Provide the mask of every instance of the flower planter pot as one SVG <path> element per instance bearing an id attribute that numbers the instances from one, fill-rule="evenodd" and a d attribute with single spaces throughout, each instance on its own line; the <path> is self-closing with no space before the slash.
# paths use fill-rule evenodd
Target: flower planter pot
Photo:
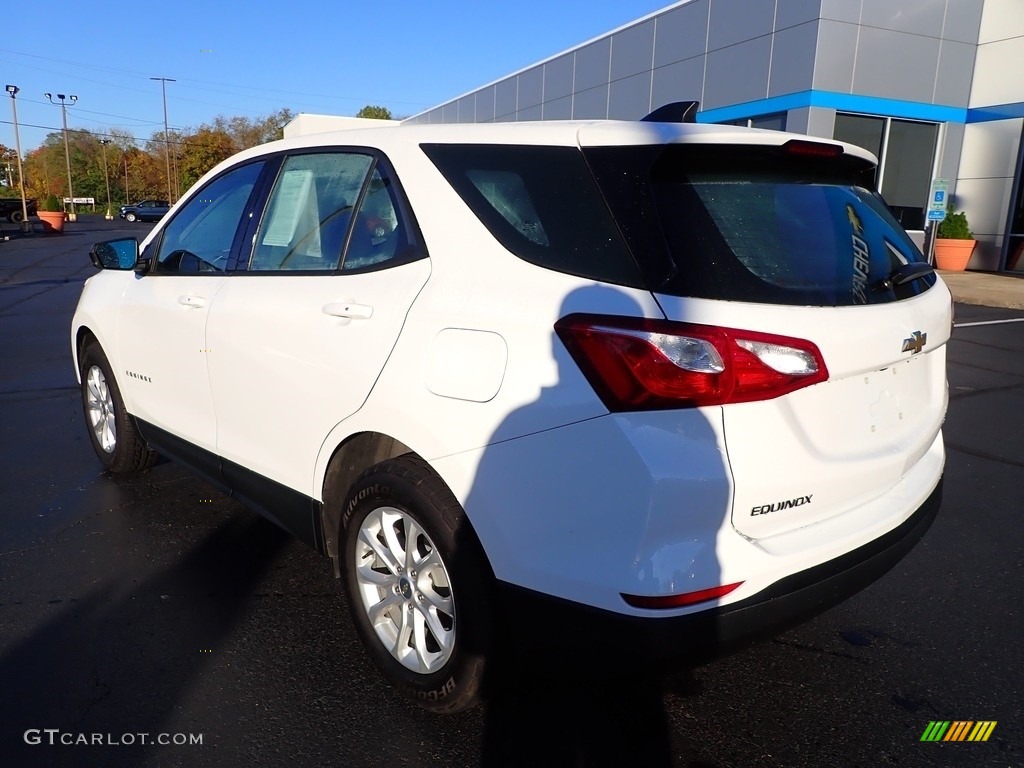
<path id="1" fill-rule="evenodd" d="M 37 215 L 43 224 L 44 233 L 62 233 L 64 229 L 65 215 L 64 211 L 38 211 Z"/>
<path id="2" fill-rule="evenodd" d="M 939 270 L 952 271 L 961 271 L 965 270 L 975 247 L 976 240 L 947 239 L 937 238 L 935 242 L 935 265 Z"/>

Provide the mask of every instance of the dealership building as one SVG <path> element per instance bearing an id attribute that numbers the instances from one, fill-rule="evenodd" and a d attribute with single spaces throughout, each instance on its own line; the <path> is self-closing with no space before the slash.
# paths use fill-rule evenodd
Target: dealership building
<path id="1" fill-rule="evenodd" d="M 880 160 L 878 183 L 883 196 L 909 231 L 924 228 L 932 179 L 947 179 L 956 207 L 965 212 L 978 243 L 968 268 L 993 271 L 1024 271 L 1024 141 L 1024 0 L 684 0 L 412 117 L 407 122 L 447 123 L 608 118 L 635 120 L 672 101 L 699 100 L 697 121 L 790 131 L 850 142 L 872 151 Z"/>

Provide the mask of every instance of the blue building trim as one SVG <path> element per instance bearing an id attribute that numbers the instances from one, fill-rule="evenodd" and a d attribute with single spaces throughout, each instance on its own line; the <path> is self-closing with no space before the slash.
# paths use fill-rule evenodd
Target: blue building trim
<path id="1" fill-rule="evenodd" d="M 1024 118 L 1024 102 L 1008 104 L 969 109 L 968 123 L 974 123 L 987 122 L 1006 119 L 1020 118 Z"/>
<path id="2" fill-rule="evenodd" d="M 840 111 L 873 114 L 902 118 L 939 122 L 965 123 L 979 121 L 970 119 L 974 113 L 984 111 L 940 105 L 826 91 L 809 90 L 725 107 L 706 110 L 698 113 L 696 121 L 704 123 L 717 123 L 811 107 L 828 108 Z M 1006 114 L 985 119 L 1004 119 L 1015 115 Z M 1007 105 L 1019 108 L 1023 105 Z"/>

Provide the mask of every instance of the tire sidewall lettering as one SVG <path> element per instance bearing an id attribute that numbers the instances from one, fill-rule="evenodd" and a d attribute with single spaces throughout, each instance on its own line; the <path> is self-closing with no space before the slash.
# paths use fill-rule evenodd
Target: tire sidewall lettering
<path id="1" fill-rule="evenodd" d="M 444 699 L 456 690 L 456 682 L 453 675 L 446 681 L 444 685 L 437 689 L 429 691 L 425 691 L 411 687 L 407 688 L 408 695 L 420 701 L 438 701 Z"/>
<path id="2" fill-rule="evenodd" d="M 352 495 L 346 507 L 342 520 L 343 526 L 347 527 L 353 515 L 363 504 L 368 499 L 375 501 L 394 498 L 393 489 L 388 485 L 381 483 L 375 483 L 364 487 Z"/>

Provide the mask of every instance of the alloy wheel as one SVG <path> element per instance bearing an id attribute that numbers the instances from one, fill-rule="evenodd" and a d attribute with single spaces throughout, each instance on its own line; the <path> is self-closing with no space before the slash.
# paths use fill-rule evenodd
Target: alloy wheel
<path id="1" fill-rule="evenodd" d="M 98 366 L 93 365 L 89 369 L 86 376 L 86 396 L 87 414 L 94 437 L 102 450 L 109 454 L 113 453 L 116 447 L 117 441 L 116 412 L 111 392 L 103 372 Z"/>
<path id="2" fill-rule="evenodd" d="M 355 548 L 355 573 L 362 605 L 378 638 L 396 660 L 411 671 L 423 674 L 433 673 L 449 661 L 455 647 L 456 631 L 454 602 L 448 570 L 430 537 L 413 517 L 393 507 L 377 507 L 362 520 Z"/>

